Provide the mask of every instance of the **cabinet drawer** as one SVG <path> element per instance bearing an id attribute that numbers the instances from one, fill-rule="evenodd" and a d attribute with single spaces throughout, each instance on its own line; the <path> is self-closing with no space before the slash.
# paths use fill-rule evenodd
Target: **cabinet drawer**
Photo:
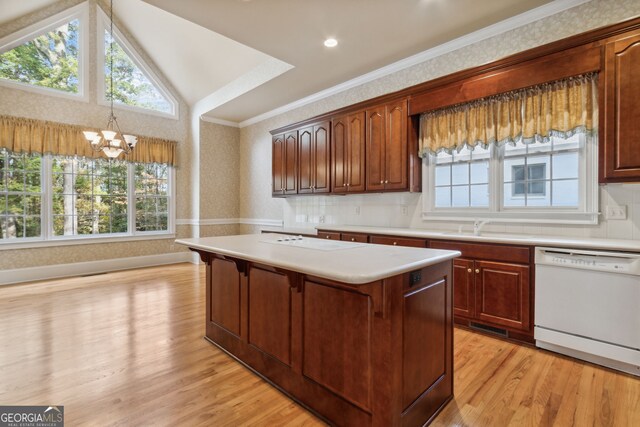
<path id="1" fill-rule="evenodd" d="M 358 242 L 363 243 L 368 243 L 368 235 L 364 234 L 356 233 L 342 233 L 341 236 L 341 240 L 346 241 Z"/>
<path id="2" fill-rule="evenodd" d="M 426 240 L 422 239 L 406 237 L 380 236 L 369 236 L 369 242 L 374 244 L 378 244 L 400 246 L 418 247 L 425 248 L 426 246 Z"/>
<path id="3" fill-rule="evenodd" d="M 318 231 L 317 237 L 323 239 L 336 240 L 340 240 L 341 238 L 341 233 L 337 232 Z"/>
<path id="4" fill-rule="evenodd" d="M 462 257 L 469 258 L 477 258 L 491 260 L 495 260 L 503 262 L 512 262 L 526 264 L 530 264 L 530 251 L 529 247 L 505 245 L 482 244 L 448 241 L 436 241 L 430 241 L 429 247 L 435 249 L 457 250 L 462 253 Z"/>

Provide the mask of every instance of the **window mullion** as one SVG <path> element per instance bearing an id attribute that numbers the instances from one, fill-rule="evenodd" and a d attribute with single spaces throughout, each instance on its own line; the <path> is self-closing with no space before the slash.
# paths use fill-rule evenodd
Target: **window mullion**
<path id="1" fill-rule="evenodd" d="M 127 203 L 128 207 L 127 211 L 128 217 L 128 227 L 127 225 L 128 234 L 132 235 L 136 235 L 136 221 L 135 223 L 136 215 L 135 192 L 135 164 L 132 162 L 127 162 Z"/>
<path id="2" fill-rule="evenodd" d="M 41 180 L 41 187 L 43 203 L 41 209 L 41 222 L 42 238 L 45 240 L 50 240 L 52 236 L 53 211 L 52 207 L 53 203 L 53 190 L 52 167 L 52 154 L 45 154 L 42 159 Z"/>

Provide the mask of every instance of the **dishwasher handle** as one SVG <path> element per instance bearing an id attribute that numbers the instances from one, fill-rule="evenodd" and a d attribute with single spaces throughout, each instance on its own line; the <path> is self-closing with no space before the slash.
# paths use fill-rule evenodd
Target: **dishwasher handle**
<path id="1" fill-rule="evenodd" d="M 536 247 L 535 254 L 535 260 L 536 266 L 541 265 L 550 265 L 559 267 L 585 270 L 589 270 L 640 276 L 640 254 L 636 253 L 594 251 L 578 249 L 558 248 L 540 247 Z"/>

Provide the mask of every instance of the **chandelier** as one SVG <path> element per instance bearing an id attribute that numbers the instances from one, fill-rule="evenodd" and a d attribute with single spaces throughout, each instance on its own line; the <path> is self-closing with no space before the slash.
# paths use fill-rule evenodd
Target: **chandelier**
<path id="1" fill-rule="evenodd" d="M 106 128 L 99 133 L 92 131 L 83 131 L 85 137 L 90 143 L 93 150 L 97 152 L 101 151 L 110 159 L 116 159 L 121 153 L 128 154 L 133 150 L 137 142 L 137 137 L 133 135 L 123 134 L 120 129 L 113 108 L 114 101 L 113 66 L 114 37 L 113 28 L 113 0 L 110 0 L 110 43 L 109 49 L 110 57 L 110 114 Z"/>

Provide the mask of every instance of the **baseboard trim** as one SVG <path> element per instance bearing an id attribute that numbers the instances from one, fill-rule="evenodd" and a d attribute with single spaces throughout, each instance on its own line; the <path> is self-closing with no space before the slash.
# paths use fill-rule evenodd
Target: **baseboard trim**
<path id="1" fill-rule="evenodd" d="M 0 285 L 6 285 L 76 276 L 132 269 L 138 268 L 187 262 L 195 264 L 199 264 L 199 259 L 197 253 L 187 252 L 178 252 L 176 253 L 171 253 L 104 260 L 52 265 L 5 270 L 0 270 Z"/>

